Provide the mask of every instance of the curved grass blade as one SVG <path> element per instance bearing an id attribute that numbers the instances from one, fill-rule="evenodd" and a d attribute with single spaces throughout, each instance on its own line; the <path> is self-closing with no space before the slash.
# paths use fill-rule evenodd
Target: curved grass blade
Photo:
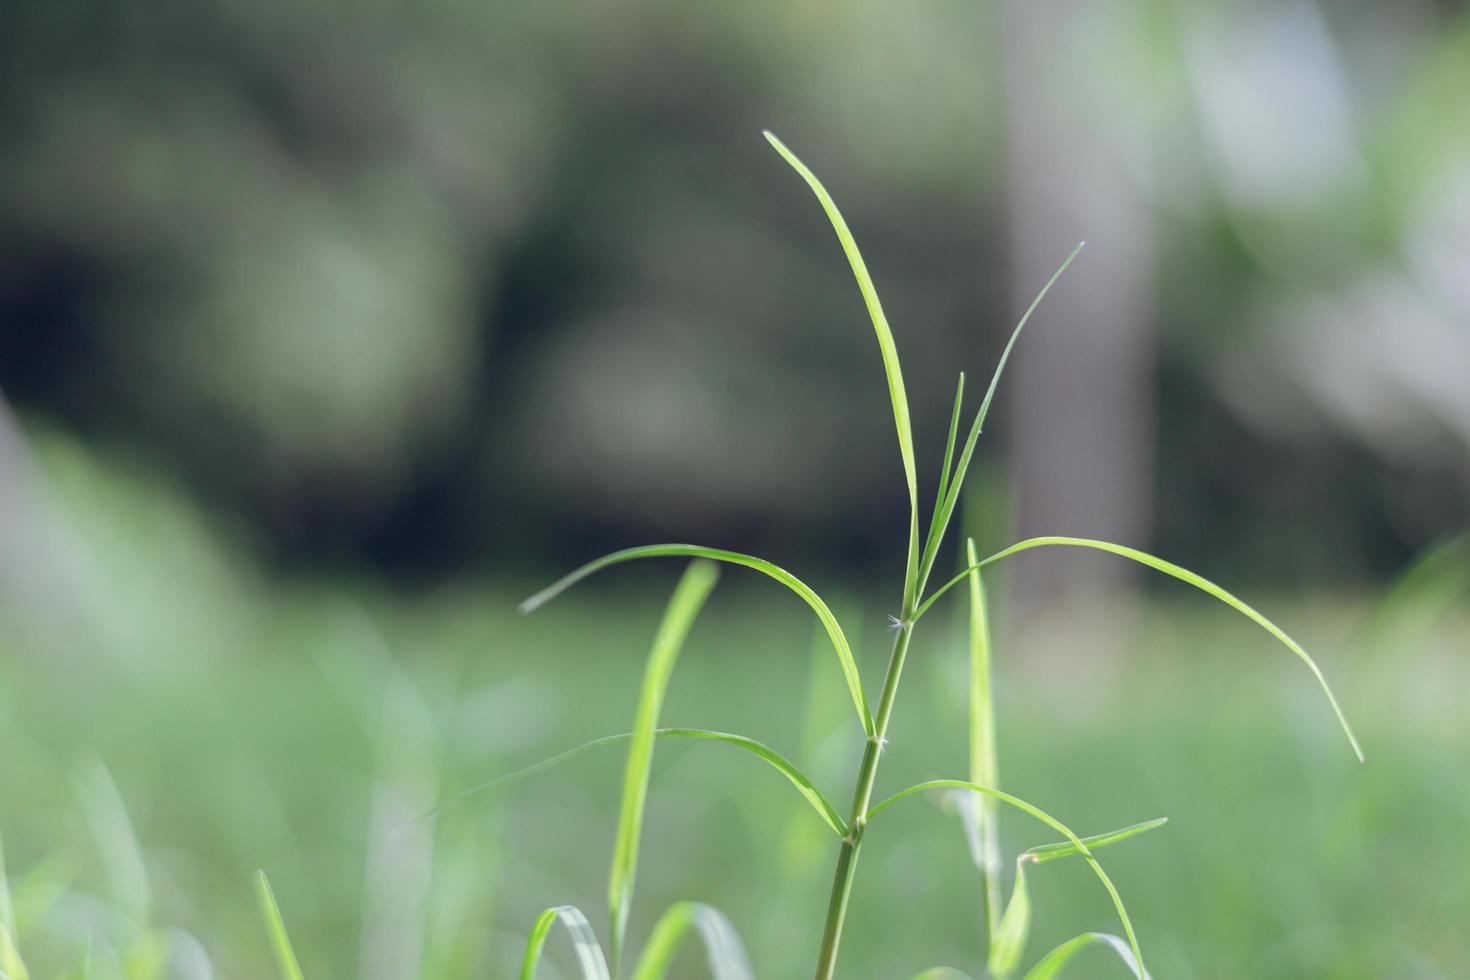
<path id="1" fill-rule="evenodd" d="M 1228 591 L 1200 575 L 1152 555 L 1129 547 L 1099 540 L 1062 536 L 1046 536 L 1023 540 L 972 565 L 933 593 L 916 611 L 914 619 L 921 617 L 936 600 L 971 572 L 1015 554 L 1038 547 L 1055 546 L 1081 547 L 1105 552 L 1124 557 L 1159 571 L 1193 586 L 1234 609 L 1260 626 L 1282 643 L 1308 666 L 1326 697 L 1347 739 L 1360 762 L 1364 761 L 1364 754 L 1353 731 L 1318 665 L 1297 642 L 1266 617 Z"/>
<path id="2" fill-rule="evenodd" d="M 825 797 L 806 774 L 778 752 L 765 744 L 741 735 L 701 729 L 681 728 L 655 729 L 655 735 L 662 737 L 678 737 L 720 741 L 748 751 L 777 769 L 808 801 L 819 816 L 840 837 L 847 836 L 846 824 L 836 809 Z M 433 819 L 469 798 L 528 778 L 596 749 L 632 740 L 632 733 L 621 733 L 597 738 L 542 761 L 464 791 L 423 815 L 420 819 Z"/>
<path id="3" fill-rule="evenodd" d="M 973 980 L 968 975 L 957 969 L 950 967 L 934 967 L 915 975 L 909 980 Z"/>
<path id="4" fill-rule="evenodd" d="M 620 816 L 609 881 L 609 907 L 611 923 L 612 969 L 616 974 L 634 888 L 640 840 L 652 763 L 657 722 L 670 677 L 690 628 L 717 581 L 718 569 L 713 563 L 698 561 L 691 564 L 678 582 L 657 632 L 645 670 L 627 758 Z"/>
<path id="5" fill-rule="evenodd" d="M 545 944 L 552 927 L 559 923 L 563 925 L 571 940 L 584 980 L 611 980 L 611 975 L 594 931 L 583 913 L 574 906 L 566 905 L 549 908 L 538 916 L 529 935 L 522 963 L 520 980 L 534 980 Z"/>
<path id="6" fill-rule="evenodd" d="M 1168 817 L 1161 817 L 1135 824 L 1109 832 L 1080 838 L 1082 843 L 1092 850 L 1118 843 L 1129 838 L 1164 825 L 1168 823 Z M 1041 863 L 1075 855 L 1080 853 L 1076 845 L 1069 841 L 1063 841 L 1027 849 L 1018 860 L 1030 863 Z"/>
<path id="7" fill-rule="evenodd" d="M 1011 898 L 992 937 L 987 961 L 988 971 L 995 980 L 1003 980 L 1016 970 L 1019 966 L 1031 925 L 1031 906 L 1025 874 L 1022 863 L 1018 861 L 1017 872 Z"/>
<path id="8" fill-rule="evenodd" d="M 1025 866 L 1083 853 L 1082 847 L 1091 850 L 1114 844 L 1167 823 L 1165 817 L 1105 833 L 1081 838 L 1077 844 L 1069 841 L 1039 846 L 1023 852 L 1017 859 L 1015 883 L 1011 898 L 991 941 L 988 966 L 991 976 L 1000 980 L 1010 975 L 1019 967 L 1031 925 L 1031 908 Z"/>
<path id="9" fill-rule="evenodd" d="M 726 915 L 711 906 L 696 902 L 680 902 L 669 908 L 658 921 L 632 975 L 632 980 L 663 980 L 685 934 L 693 927 L 703 941 L 712 980 L 755 980 L 743 943 Z"/>
<path id="10" fill-rule="evenodd" d="M 1105 887 L 1114 905 L 1137 962 L 1142 963 L 1135 932 L 1121 897 L 1112 881 L 1093 856 L 1087 845 L 1072 831 L 1051 815 L 1024 800 L 1002 791 L 964 780 L 940 779 L 916 784 L 889 797 L 868 810 L 870 819 L 894 804 L 912 795 L 933 789 L 946 788 L 967 790 L 994 798 L 1024 812 L 1062 834 L 1073 845 Z"/>
<path id="11" fill-rule="evenodd" d="M 1091 945 L 1102 943 L 1112 948 L 1139 980 L 1149 980 L 1149 974 L 1140 968 L 1127 944 L 1120 938 L 1111 934 L 1091 932 L 1080 935 L 1057 946 L 1025 974 L 1024 980 L 1052 980 L 1059 975 L 1064 966 L 1081 950 Z"/>
<path id="12" fill-rule="evenodd" d="M 676 556 L 702 558 L 743 566 L 765 574 L 784 585 L 805 601 L 817 616 L 826 630 L 836 652 L 853 701 L 866 734 L 874 734 L 874 725 L 852 650 L 834 614 L 816 592 L 789 572 L 765 560 L 741 553 L 687 544 L 661 544 L 625 549 L 602 557 L 575 570 L 523 602 L 519 609 L 524 613 L 532 612 L 576 583 L 602 569 L 623 562 L 645 558 Z"/>
<path id="13" fill-rule="evenodd" d="M 256 888 L 259 905 L 282 980 L 305 980 L 293 950 L 277 903 L 265 872 L 259 869 L 256 874 Z"/>
<path id="14" fill-rule="evenodd" d="M 1084 247 L 1086 242 L 1078 244 L 1057 269 L 1038 293 L 1017 324 L 1004 348 L 984 397 L 975 417 L 958 462 L 947 483 L 947 492 L 932 518 L 922 557 L 919 564 L 918 589 L 921 593 L 929 577 L 941 543 L 956 506 L 972 457 L 1000 379 L 1013 348 L 1029 319 L 1049 291 Z"/>
<path id="15" fill-rule="evenodd" d="M 970 780 L 981 785 L 1000 787 L 991 679 L 990 634 L 986 598 L 980 571 L 970 572 L 970 605 L 969 628 L 970 663 Z M 1001 854 L 997 808 L 994 799 L 982 795 L 971 808 L 978 845 L 977 852 L 986 894 L 987 934 L 993 943 L 1000 922 L 1002 898 L 1001 879 Z M 966 539 L 968 563 L 973 565 L 977 559 L 973 540 Z"/>
<path id="16" fill-rule="evenodd" d="M 823 795 L 809 777 L 773 749 L 757 741 L 740 735 L 699 729 L 659 729 L 657 734 L 662 735 L 721 741 L 746 750 L 765 761 L 780 772 L 795 787 L 830 828 L 840 837 L 846 837 L 848 832 L 846 823 L 835 808 Z"/>
<path id="17" fill-rule="evenodd" d="M 834 228 L 861 291 L 878 339 L 887 379 L 911 508 L 911 516 L 903 608 L 906 615 L 912 609 L 918 597 L 917 572 L 918 568 L 917 489 L 915 456 L 907 396 L 894 340 L 875 287 L 853 236 L 835 203 L 816 175 L 773 133 L 764 130 L 763 135 L 786 161 L 810 186 Z"/>

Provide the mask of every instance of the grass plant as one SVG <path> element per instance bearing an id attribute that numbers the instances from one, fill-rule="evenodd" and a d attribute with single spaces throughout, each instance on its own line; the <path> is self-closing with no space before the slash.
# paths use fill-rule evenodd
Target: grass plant
<path id="1" fill-rule="evenodd" d="M 586 916 L 572 906 L 550 907 L 537 920 L 526 948 L 521 978 L 533 978 L 551 928 L 560 923 L 570 936 L 585 980 L 621 977 L 654 745 L 660 735 L 720 740 L 753 753 L 776 769 L 800 791 L 835 837 L 835 867 L 814 970 L 817 980 L 834 977 L 863 842 L 874 818 L 913 796 L 935 790 L 975 797 L 964 806 L 977 864 L 985 883 L 989 975 L 1002 980 L 1021 970 L 1033 918 L 1026 876 L 1030 868 L 1061 858 L 1081 858 L 1099 880 L 1114 906 L 1123 936 L 1086 931 L 1046 953 L 1024 976 L 1030 980 L 1057 976 L 1079 951 L 1099 945 L 1111 950 L 1140 978 L 1148 976 L 1139 940 L 1122 897 L 1093 852 L 1163 825 L 1164 817 L 1085 838 L 1039 807 L 1001 789 L 991 681 L 992 649 L 982 569 L 1040 546 L 1092 549 L 1129 559 L 1190 585 L 1254 621 L 1303 661 L 1319 683 L 1353 751 L 1362 759 L 1360 746 L 1317 664 L 1295 640 L 1245 602 L 1202 576 L 1132 547 L 1087 538 L 1060 536 L 1032 537 L 979 559 L 973 540 L 966 543 L 965 569 L 934 590 L 926 591 L 1007 360 L 1031 315 L 1081 249 L 1075 248 L 1035 297 L 1010 336 L 962 445 L 957 442 L 964 404 L 964 375 L 959 378 L 935 500 L 922 539 L 915 449 L 907 395 L 895 341 L 872 278 L 845 219 L 815 174 L 772 133 L 765 134 L 773 147 L 809 185 L 831 223 L 858 284 L 879 344 L 910 507 L 904 578 L 891 653 L 873 709 L 845 631 L 825 601 L 799 578 L 767 560 L 733 551 L 690 544 L 662 544 L 620 550 L 581 567 L 522 603 L 528 613 L 597 571 L 631 560 L 658 557 L 694 558 L 676 588 L 649 656 L 632 732 L 600 738 L 548 761 L 548 765 L 609 744 L 629 742 L 621 810 L 609 883 L 608 957 Z M 838 660 L 863 736 L 851 804 L 845 817 L 796 765 L 752 738 L 724 733 L 657 727 L 662 700 L 685 637 L 716 580 L 715 563 L 733 564 L 764 573 L 793 592 L 815 612 Z M 915 626 L 940 598 L 961 582 L 968 583 L 970 606 L 970 778 L 928 780 L 872 802 Z M 680 902 L 662 916 L 630 974 L 637 980 L 666 977 L 675 945 L 691 929 L 704 940 L 712 973 L 722 980 L 742 980 L 753 975 L 743 946 L 726 917 L 708 906 Z M 1000 803 L 1024 812 L 1065 839 L 1019 852 L 1010 898 L 1005 898 L 997 810 Z M 919 977 L 964 977 L 952 967 L 935 967 Z M 545 768 L 540 764 L 488 785 L 498 785 Z"/>

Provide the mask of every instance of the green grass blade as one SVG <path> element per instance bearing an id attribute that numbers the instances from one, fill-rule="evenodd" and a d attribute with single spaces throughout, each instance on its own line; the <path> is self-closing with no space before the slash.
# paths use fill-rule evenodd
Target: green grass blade
<path id="1" fill-rule="evenodd" d="M 264 870 L 256 873 L 256 886 L 258 902 L 282 980 L 305 980 L 295 955 L 278 905 Z"/>
<path id="2" fill-rule="evenodd" d="M 826 630 L 835 650 L 851 696 L 866 734 L 873 734 L 874 724 L 851 647 L 834 614 L 816 592 L 789 572 L 765 560 L 741 553 L 687 544 L 661 544 L 627 549 L 607 555 L 581 567 L 524 601 L 519 608 L 524 613 L 532 612 L 576 583 L 602 569 L 623 562 L 645 558 L 674 556 L 703 558 L 747 567 L 775 579 L 803 599 L 814 612 Z"/>
<path id="3" fill-rule="evenodd" d="M 711 906 L 695 902 L 680 902 L 668 909 L 658 921 L 632 975 L 632 980 L 664 980 L 685 934 L 692 928 L 703 939 L 710 975 L 714 980 L 755 980 L 743 943 L 726 915 Z"/>
<path id="4" fill-rule="evenodd" d="M 972 565 L 936 591 L 916 611 L 914 619 L 921 617 L 934 602 L 971 572 L 1015 554 L 1038 547 L 1057 546 L 1080 547 L 1111 553 L 1140 563 L 1193 586 L 1229 606 L 1259 625 L 1294 653 L 1307 665 L 1326 697 L 1347 739 L 1360 762 L 1364 761 L 1364 755 L 1353 731 L 1318 665 L 1298 643 L 1271 621 L 1231 593 L 1202 576 L 1169 562 L 1133 548 L 1099 540 L 1061 536 L 1047 536 L 1023 540 Z"/>
<path id="5" fill-rule="evenodd" d="M 1162 826 L 1168 823 L 1167 816 L 1138 823 L 1113 831 L 1081 838 L 1082 842 L 1092 851 L 1115 844 L 1137 835 Z M 1031 848 L 1024 852 L 1020 857 L 1021 862 L 1040 863 L 1075 855 L 1080 853 L 1076 845 L 1069 841 L 1063 841 Z"/>
<path id="6" fill-rule="evenodd" d="M 0 837 L 0 925 L 6 929 L 13 938 L 17 935 L 17 931 L 12 898 L 9 886 L 8 875 L 4 852 L 3 837 Z"/>
<path id="7" fill-rule="evenodd" d="M 965 379 L 965 374 L 960 372 L 958 380 L 951 421 L 946 440 L 946 446 L 933 514 L 938 514 L 947 495 L 953 462 L 958 432 L 958 426 L 962 408 Z M 932 514 L 931 516 L 931 534 L 932 530 Z"/>
<path id="8" fill-rule="evenodd" d="M 688 632 L 718 579 L 718 567 L 710 562 L 698 561 L 691 564 L 678 583 L 657 632 L 645 670 L 627 757 L 620 817 L 609 881 L 610 934 L 612 970 L 616 974 L 632 898 L 658 718 L 670 677 Z"/>
<path id="9" fill-rule="evenodd" d="M 1149 980 L 1149 974 L 1138 966 L 1128 945 L 1120 938 L 1114 935 L 1102 933 L 1085 933 L 1057 946 L 1025 974 L 1024 980 L 1052 980 L 1059 975 L 1064 966 L 1079 952 L 1089 946 L 1100 943 L 1112 948 L 1139 980 Z"/>
<path id="10" fill-rule="evenodd" d="M 1142 963 L 1135 932 L 1121 897 L 1112 881 L 1093 856 L 1085 843 L 1072 831 L 1051 815 L 1024 800 L 1000 790 L 963 780 L 942 779 L 923 782 L 892 795 L 869 810 L 870 819 L 894 804 L 912 795 L 934 789 L 946 788 L 967 790 L 994 798 L 1024 812 L 1062 834 L 1078 851 L 1104 886 L 1113 903 L 1137 961 Z"/>
<path id="11" fill-rule="evenodd" d="M 1025 873 L 1022 865 L 1018 862 L 1013 892 L 991 941 L 987 964 L 990 975 L 997 980 L 1003 980 L 1019 967 L 1031 925 L 1031 906 Z"/>
<path id="12" fill-rule="evenodd" d="M 698 729 L 661 729 L 657 733 L 661 735 L 721 741 L 743 749 L 757 756 L 779 771 L 795 787 L 830 828 L 840 837 L 845 837 L 848 831 L 845 822 L 836 809 L 823 795 L 808 776 L 773 749 L 755 740 L 734 734 Z"/>
<path id="13" fill-rule="evenodd" d="M 90 757 L 79 764 L 74 773 L 75 787 L 112 891 L 117 909 L 125 914 L 136 929 L 144 929 L 149 921 L 152 898 L 151 887 L 141 846 L 124 801 L 110 773 L 100 758 Z"/>
<path id="14" fill-rule="evenodd" d="M 11 929 L 4 924 L 0 922 L 0 976 L 9 980 L 29 980 L 29 973 L 20 953 Z"/>
<path id="15" fill-rule="evenodd" d="M 920 592 L 926 584 L 947 528 L 956 507 L 970 463 L 1000 379 L 1013 348 L 1029 319 L 1043 299 L 1086 244 L 1080 242 L 1057 269 L 1038 293 L 1015 327 L 1003 351 L 984 397 L 974 419 L 959 460 L 947 484 L 947 492 L 940 506 L 932 517 L 919 569 L 918 586 Z"/>
<path id="16" fill-rule="evenodd" d="M 911 980 L 973 980 L 968 975 L 957 969 L 950 967 L 934 967 L 915 975 Z"/>
<path id="17" fill-rule="evenodd" d="M 741 735 L 701 729 L 681 728 L 662 728 L 655 731 L 658 737 L 681 737 L 724 742 L 751 753 L 769 764 L 784 776 L 812 806 L 814 810 L 839 837 L 847 836 L 845 821 L 807 775 L 778 752 L 765 744 Z M 492 791 L 533 776 L 599 748 L 630 741 L 634 736 L 631 732 L 600 737 L 524 768 L 463 791 L 423 815 L 420 819 L 434 819 L 471 797 Z"/>
<path id="18" fill-rule="evenodd" d="M 562 924 L 569 936 L 581 970 L 583 980 L 612 980 L 602 949 L 590 924 L 583 913 L 574 906 L 566 905 L 549 908 L 541 913 L 536 920 L 527 941 L 520 974 L 521 980 L 534 980 L 550 930 L 558 923 Z"/>
<path id="19" fill-rule="evenodd" d="M 910 532 L 904 596 L 904 612 L 910 611 L 917 600 L 918 536 L 917 527 L 917 486 L 915 456 L 908 402 L 895 342 L 873 282 L 853 236 L 835 203 L 816 175 L 773 133 L 765 131 L 764 136 L 793 169 L 805 180 L 815 194 L 833 226 L 859 286 L 877 335 L 887 379 L 911 508 Z"/>
<path id="20" fill-rule="evenodd" d="M 435 820 L 474 797 L 501 789 L 535 776 L 597 749 L 630 741 L 633 733 L 621 733 L 599 737 L 545 759 L 459 792 L 420 816 L 420 820 Z"/>
<path id="21" fill-rule="evenodd" d="M 970 572 L 970 605 L 969 628 L 970 663 L 970 780 L 981 785 L 999 787 L 998 759 L 991 680 L 990 634 L 987 603 L 980 571 Z M 995 800 L 982 795 L 971 809 L 979 843 L 978 856 L 986 894 L 987 934 L 993 942 L 1000 921 L 1002 897 L 1001 876 L 1001 855 L 998 816 Z M 966 540 L 968 563 L 972 565 L 977 561 L 974 540 Z"/>
<path id="22" fill-rule="evenodd" d="M 138 936 L 124 951 L 121 957 L 122 976 L 128 980 L 165 980 L 165 971 L 174 955 L 174 940 L 166 934 L 153 929 Z"/>

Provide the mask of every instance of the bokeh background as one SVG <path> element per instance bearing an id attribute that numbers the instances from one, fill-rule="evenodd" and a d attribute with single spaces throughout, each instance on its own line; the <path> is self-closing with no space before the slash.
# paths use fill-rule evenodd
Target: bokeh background
<path id="1" fill-rule="evenodd" d="M 1301 667 L 1242 620 L 1100 557 L 1038 554 L 997 576 L 1003 773 L 1008 786 L 1090 832 L 1166 813 L 1171 827 L 1116 851 L 1158 977 L 1455 977 L 1468 975 L 1470 628 L 1470 17 L 1462 3 L 1161 0 L 969 4 L 549 3 L 20 2 L 0 6 L 0 814 L 22 945 L 40 976 L 91 942 L 98 976 L 147 976 L 149 956 L 180 977 L 264 975 L 269 959 L 250 896 L 250 869 L 270 870 L 309 976 L 509 976 L 531 915 L 560 901 L 601 909 L 621 759 L 616 749 L 503 797 L 412 820 L 449 793 L 628 723 L 641 661 L 675 568 L 622 569 L 527 620 L 514 602 L 558 571 L 617 546 L 682 539 L 766 555 L 837 598 L 875 685 L 901 577 L 906 505 L 876 344 L 846 264 L 812 196 L 760 137 L 770 127 L 824 177 L 863 246 L 899 341 L 925 480 L 935 480 L 957 371 L 968 371 L 973 405 L 1018 314 L 1079 239 L 1089 243 L 1022 337 L 985 434 L 963 518 L 984 549 L 1034 532 L 1099 536 L 1150 549 L 1240 591 L 1315 651 L 1361 729 L 1370 764 L 1356 766 Z M 785 789 L 718 748 L 661 748 L 635 935 L 673 898 L 707 899 L 733 916 L 763 976 L 800 976 L 816 948 L 832 855 Z M 732 571 L 692 641 L 668 703 L 671 722 L 745 731 L 795 756 L 845 800 L 853 749 L 840 683 L 789 598 Z M 983 963 L 980 896 L 954 815 L 916 805 L 864 859 L 846 965 L 851 976 L 902 977 L 937 962 Z M 885 783 L 964 770 L 963 648 L 956 606 L 907 680 Z M 1078 868 L 1037 880 L 1034 948 L 1111 920 Z M 1018 822 L 1012 844 L 1042 842 Z"/>

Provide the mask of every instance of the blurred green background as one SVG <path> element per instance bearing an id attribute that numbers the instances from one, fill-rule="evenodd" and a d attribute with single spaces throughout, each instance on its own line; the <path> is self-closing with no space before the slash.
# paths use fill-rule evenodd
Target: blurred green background
<path id="1" fill-rule="evenodd" d="M 675 568 L 621 568 L 529 619 L 514 604 L 557 572 L 614 547 L 686 539 L 768 556 L 830 595 L 875 685 L 900 584 L 907 513 L 877 348 L 846 265 L 811 195 L 759 137 L 772 128 L 826 180 L 861 242 L 898 336 L 924 475 L 935 477 L 957 371 L 981 388 L 1018 313 L 1079 239 L 1089 244 L 1027 329 L 990 418 L 964 518 L 985 549 L 1034 532 L 1100 536 L 1147 548 L 1218 580 L 1277 619 L 1317 655 L 1364 739 L 1369 765 L 1356 766 L 1301 666 L 1231 614 L 1099 557 L 1029 555 L 997 578 L 1002 779 L 1086 833 L 1165 814 L 1170 826 L 1108 854 L 1158 977 L 1461 977 L 1470 975 L 1470 784 L 1470 549 L 1470 30 L 1463 3 L 1125 1 L 978 4 L 548 3 L 16 2 L 0 5 L 0 825 L 23 945 L 36 975 L 53 976 L 91 942 L 98 976 L 144 976 L 153 935 L 173 977 L 262 977 L 270 967 L 248 874 L 269 870 L 309 977 L 509 976 L 531 916 L 551 903 L 601 910 L 622 755 L 615 749 L 426 825 L 411 819 L 450 793 L 629 723 L 641 662 Z M 801 976 L 814 956 L 830 873 L 831 848 L 790 790 L 719 746 L 660 746 L 633 937 L 678 897 L 719 904 L 743 932 L 761 976 Z M 694 635 L 669 697 L 669 723 L 743 731 L 785 751 L 844 800 L 856 750 L 838 674 L 813 648 L 805 611 L 767 584 L 731 571 Z M 894 978 L 943 961 L 980 971 L 982 896 L 954 813 L 918 804 L 871 838 L 854 901 L 845 973 Z M 964 771 L 963 647 L 957 608 L 918 641 L 880 789 Z M 1033 877 L 1040 919 L 1032 950 L 1112 920 L 1084 868 L 1048 867 Z M 1009 845 L 1042 843 L 1048 833 L 1008 820 Z M 1088 975 L 1123 975 L 1099 956 Z"/>

